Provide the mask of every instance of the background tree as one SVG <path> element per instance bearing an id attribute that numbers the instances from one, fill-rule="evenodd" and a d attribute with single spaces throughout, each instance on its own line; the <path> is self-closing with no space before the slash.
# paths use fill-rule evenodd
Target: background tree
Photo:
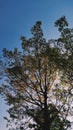
<path id="1" fill-rule="evenodd" d="M 10 115 L 10 119 L 4 118 L 8 121 L 9 127 L 11 123 L 11 122 L 15 121 L 16 129 L 23 130 L 28 129 L 26 128 L 37 130 L 67 130 L 68 127 L 70 127 L 70 123 L 67 119 L 69 114 L 70 115 L 72 111 L 71 110 L 70 104 L 72 104 L 72 81 L 70 85 L 69 74 L 68 76 L 69 69 L 71 70 L 68 65 L 73 65 L 69 62 L 71 62 L 67 48 L 69 45 L 68 43 L 66 47 L 65 37 L 67 38 L 72 32 L 69 33 L 69 27 L 67 30 L 66 26 L 68 26 L 68 24 L 65 18 L 66 17 L 63 17 L 56 21 L 55 25 L 59 27 L 59 31 L 61 32 L 61 36 L 58 40 L 54 40 L 52 39 L 47 42 L 43 35 L 43 34 L 40 21 L 37 21 L 35 25 L 31 28 L 32 37 L 28 39 L 27 39 L 23 36 L 21 37 L 22 45 L 22 52 L 19 52 L 16 47 L 13 51 L 8 51 L 7 49 L 3 49 L 3 55 L 6 60 L 5 66 L 5 71 L 7 78 L 7 83 L 3 84 L 1 88 L 0 87 L 1 92 L 5 97 L 7 104 L 11 106 L 8 112 Z M 72 57 L 72 52 L 71 54 L 71 59 Z M 67 41 L 69 41 L 69 37 Z M 70 41 L 71 43 L 72 45 L 72 41 Z M 70 49 L 69 50 L 71 53 Z M 63 73 L 66 72 L 65 74 Z M 28 119 L 26 120 L 23 119 Z"/>

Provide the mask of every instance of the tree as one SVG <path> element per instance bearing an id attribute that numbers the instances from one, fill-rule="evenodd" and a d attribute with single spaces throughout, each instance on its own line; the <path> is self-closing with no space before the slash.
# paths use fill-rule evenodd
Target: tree
<path id="1" fill-rule="evenodd" d="M 68 116 L 71 112 L 70 104 L 72 104 L 72 81 L 70 85 L 69 78 L 69 74 L 68 76 L 69 69 L 71 73 L 71 71 L 68 65 L 65 66 L 66 63 L 71 64 L 70 56 L 68 52 L 67 48 L 69 45 L 68 43 L 66 47 L 66 41 L 68 42 L 69 39 L 64 39 L 71 35 L 70 29 L 65 28 L 69 25 L 68 24 L 65 18 L 66 17 L 63 17 L 56 21 L 55 25 L 59 27 L 59 31 L 61 32 L 61 36 L 58 40 L 54 40 L 52 39 L 47 42 L 45 38 L 44 37 L 43 32 L 41 26 L 41 22 L 37 21 L 35 25 L 31 28 L 32 36 L 31 38 L 27 39 L 23 36 L 21 37 L 22 45 L 22 52 L 19 52 L 16 47 L 13 51 L 8 51 L 8 50 L 4 48 L 3 51 L 3 55 L 6 60 L 5 66 L 6 64 L 5 71 L 7 78 L 7 84 L 3 84 L 1 88 L 0 87 L 1 93 L 1 94 L 5 95 L 5 99 L 8 105 L 12 106 L 11 107 L 8 111 L 9 115 L 10 113 L 10 118 L 15 121 L 16 127 L 16 129 L 20 129 L 23 130 L 28 128 L 32 128 L 35 130 L 67 130 L 68 127 L 70 127 L 70 123 L 67 118 Z M 5 117 L 9 124 L 10 126 L 11 121 Z M 25 118 L 30 121 L 24 121 Z M 69 47 L 69 51 L 71 52 L 70 49 Z M 66 74 L 63 73 L 66 72 Z M 30 122 L 33 121 L 33 123 Z M 66 40 L 65 42 L 63 41 Z M 71 57 L 72 59 L 72 54 Z"/>

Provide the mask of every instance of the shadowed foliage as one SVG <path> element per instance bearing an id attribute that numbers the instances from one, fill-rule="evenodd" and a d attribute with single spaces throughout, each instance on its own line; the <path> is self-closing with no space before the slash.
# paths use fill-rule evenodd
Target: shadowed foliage
<path id="1" fill-rule="evenodd" d="M 73 70 L 73 65 L 72 67 L 73 61 L 73 30 L 69 28 L 65 16 L 64 16 L 55 22 L 55 25 L 61 33 L 60 38 L 56 39 L 51 39 L 47 42 L 45 38 L 41 27 L 42 23 L 38 20 L 33 27 L 31 29 L 32 37 L 27 39 L 23 36 L 21 36 L 22 46 L 22 52 L 19 52 L 17 48 L 14 49 L 14 51 L 10 51 L 4 48 L 3 51 L 3 55 L 6 62 L 5 63 L 5 71 L 4 71 L 6 78 L 7 83 L 3 84 L 0 88 L 0 91 L 2 95 L 4 95 L 6 102 L 10 107 L 8 111 L 10 118 L 4 117 L 8 121 L 8 125 L 10 128 L 12 130 L 13 126 L 10 125 L 14 122 L 15 124 L 15 130 L 23 130 L 27 129 L 42 130 L 67 130 L 70 125 L 70 121 L 68 120 L 68 116 L 71 116 L 72 112 L 72 106 L 69 104 L 72 104 L 72 100 L 73 92 L 72 93 L 73 80 L 72 82 L 73 76 L 72 74 Z"/>

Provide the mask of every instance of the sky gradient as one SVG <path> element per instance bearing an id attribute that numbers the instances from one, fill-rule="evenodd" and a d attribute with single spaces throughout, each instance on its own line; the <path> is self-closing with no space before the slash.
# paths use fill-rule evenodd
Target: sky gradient
<path id="1" fill-rule="evenodd" d="M 65 15 L 70 23 L 71 25 L 73 22 L 73 0 L 0 0 L 0 53 L 4 47 L 11 49 L 15 47 L 20 47 L 21 43 L 20 38 L 21 35 L 24 35 L 29 36 L 31 27 L 34 25 L 37 20 L 41 20 L 43 25 L 43 28 L 45 36 L 46 37 L 49 39 L 49 38 L 54 37 L 58 34 L 55 33 L 56 30 L 54 26 L 54 24 L 55 20 L 56 20 L 62 16 Z"/>
<path id="2" fill-rule="evenodd" d="M 29 37 L 30 35 L 30 31 L 31 27 L 35 24 L 35 22 L 39 20 L 42 21 L 42 27 L 46 38 L 48 39 L 57 37 L 58 35 L 57 29 L 54 26 L 54 22 L 60 17 L 65 15 L 67 19 L 70 24 L 71 27 L 73 27 L 73 0 L 0 0 L 0 55 L 1 53 L 3 48 L 12 49 L 16 47 L 18 47 L 20 50 L 21 45 L 20 36 L 22 35 L 26 35 L 24 36 Z M 0 120 L 1 126 L 0 130 L 8 130 L 3 126 L 4 120 L 2 120 L 3 113 L 4 113 L 6 108 L 3 102 L 4 101 L 0 99 L 0 104 L 2 104 L 2 107 L 0 109 L 0 113 L 1 117 Z"/>

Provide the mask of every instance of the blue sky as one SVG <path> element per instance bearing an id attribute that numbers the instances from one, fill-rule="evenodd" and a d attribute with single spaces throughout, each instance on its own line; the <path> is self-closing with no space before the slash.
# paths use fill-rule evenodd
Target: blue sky
<path id="1" fill-rule="evenodd" d="M 5 48 L 11 49 L 15 47 L 20 47 L 21 42 L 20 40 L 20 36 L 23 35 L 29 36 L 30 32 L 30 29 L 37 20 L 41 20 L 42 22 L 45 35 L 49 40 L 50 37 L 54 37 L 58 34 L 54 32 L 57 30 L 55 29 L 54 24 L 55 20 L 56 20 L 60 17 L 64 15 L 65 15 L 70 22 L 71 24 L 73 20 L 73 0 L 0 0 L 0 53 L 2 50 L 2 48 L 7 47 Z"/>
<path id="2" fill-rule="evenodd" d="M 36 21 L 41 20 L 43 25 L 42 25 L 45 36 L 48 39 L 57 37 L 58 33 L 57 34 L 57 30 L 54 26 L 54 22 L 59 18 L 64 15 L 65 15 L 69 22 L 71 27 L 73 27 L 73 0 L 0 0 L 0 55 L 1 53 L 1 52 L 4 47 L 8 49 L 14 49 L 12 48 L 16 47 L 20 48 L 21 44 L 20 37 L 22 35 L 26 35 L 24 36 L 29 37 L 30 33 L 31 26 L 32 27 L 35 23 Z M 1 101 L 0 99 L 1 104 L 2 104 L 3 104 L 0 111 L 1 116 L 3 116 L 3 113 L 2 108 L 3 108 L 5 112 L 5 108 L 3 103 L 3 100 Z M 4 128 L 0 128 L 2 130 L 7 130 Z M 0 123 L 2 124 L 1 120 L 0 118 Z M 3 119 L 2 121 L 4 121 Z"/>

